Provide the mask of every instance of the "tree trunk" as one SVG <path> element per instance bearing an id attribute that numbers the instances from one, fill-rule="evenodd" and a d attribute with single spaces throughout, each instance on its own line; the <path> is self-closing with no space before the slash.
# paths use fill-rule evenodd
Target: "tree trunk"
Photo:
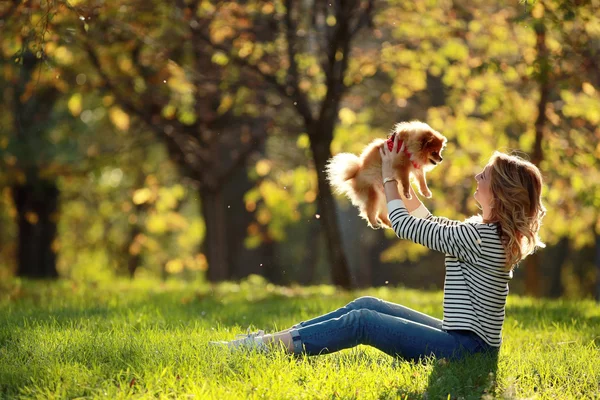
<path id="1" fill-rule="evenodd" d="M 137 269 L 141 263 L 141 250 L 131 254 L 131 248 L 138 236 L 142 232 L 137 222 L 131 229 L 129 236 L 128 244 L 126 247 L 127 267 L 129 278 L 133 279 L 135 275 Z M 139 206 L 136 206 L 136 210 L 140 208 Z"/>
<path id="2" fill-rule="evenodd" d="M 536 39 L 537 61 L 539 64 L 540 71 L 537 79 L 540 86 L 540 98 L 538 104 L 538 114 L 535 123 L 535 139 L 533 152 L 531 160 L 533 164 L 539 167 L 540 163 L 543 159 L 542 145 L 546 121 L 546 115 L 545 113 L 550 94 L 548 53 L 546 45 L 546 29 L 543 21 L 538 21 L 535 25 Z M 540 294 L 540 287 L 539 283 L 540 277 L 540 262 L 541 258 L 538 253 L 534 253 L 526 258 L 525 263 L 526 267 L 525 286 L 526 293 L 537 298 Z"/>
<path id="3" fill-rule="evenodd" d="M 310 220 L 308 228 L 306 242 L 306 248 L 307 250 L 304 254 L 304 258 L 303 265 L 304 263 L 303 273 L 301 273 L 299 280 L 303 285 L 315 284 L 317 265 L 319 258 L 319 242 L 322 238 L 318 222 L 313 220 Z"/>
<path id="4" fill-rule="evenodd" d="M 375 245 L 379 242 L 385 242 L 385 237 L 382 229 L 376 231 L 369 228 L 363 228 L 363 232 L 360 239 L 360 263 L 358 267 L 357 273 L 359 281 L 357 287 L 364 288 L 368 288 L 373 286 L 373 273 L 375 265 L 379 263 L 379 259 L 380 253 L 379 248 Z"/>
<path id="5" fill-rule="evenodd" d="M 58 273 L 56 267 L 56 255 L 52 247 L 57 235 L 57 223 L 59 192 L 55 182 L 47 181 L 37 181 L 13 186 L 12 193 L 18 216 L 18 246 L 17 275 L 22 277 L 35 278 L 58 278 Z"/>
<path id="6" fill-rule="evenodd" d="M 278 285 L 284 285 L 289 283 L 289 278 L 286 276 L 287 272 L 276 260 L 276 243 L 270 237 L 268 240 L 264 241 L 257 250 L 260 252 L 262 260 L 259 265 L 262 270 L 260 271 L 268 281 Z"/>
<path id="7" fill-rule="evenodd" d="M 205 189 L 200 191 L 201 205 L 201 209 L 206 228 L 203 246 L 208 265 L 207 275 L 207 279 L 212 282 L 224 281 L 229 278 L 228 257 L 228 242 L 226 222 L 226 211 L 221 187 L 214 190 Z"/>
<path id="8" fill-rule="evenodd" d="M 331 267 L 331 276 L 333 284 L 344 288 L 352 288 L 350 270 L 343 249 L 340 230 L 336 214 L 336 204 L 329 184 L 326 178 L 325 166 L 328 160 L 331 156 L 330 149 L 330 141 L 323 134 L 312 134 L 310 140 L 318 181 L 318 204 L 322 214 L 320 216 L 325 232 L 327 243 L 329 260 Z"/>

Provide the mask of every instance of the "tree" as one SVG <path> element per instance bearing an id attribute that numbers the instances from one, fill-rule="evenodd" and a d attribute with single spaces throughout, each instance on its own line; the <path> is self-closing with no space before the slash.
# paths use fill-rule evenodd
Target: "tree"
<path id="1" fill-rule="evenodd" d="M 538 14 L 533 23 L 533 27 L 536 37 L 536 69 L 535 78 L 539 85 L 539 95 L 537 111 L 537 116 L 534 124 L 535 136 L 531 158 L 531 162 L 539 168 L 543 157 L 542 145 L 543 145 L 547 121 L 546 112 L 547 106 L 550 99 L 550 92 L 552 85 L 549 74 L 550 70 L 550 64 L 548 51 L 546 41 L 546 26 L 544 21 Z M 540 293 L 540 257 L 538 251 L 526 258 L 526 279 L 525 286 L 528 294 L 539 297 Z M 536 7 L 543 6 L 541 0 Z"/>
<path id="2" fill-rule="evenodd" d="M 331 155 L 331 145 L 342 99 L 352 85 L 348 80 L 347 73 L 353 41 L 359 33 L 370 24 L 375 1 L 348 0 L 344 1 L 303 3 L 287 0 L 282 3 L 264 2 L 260 12 L 272 15 L 272 20 L 279 30 L 279 35 L 275 38 L 276 50 L 269 52 L 247 48 L 248 40 L 230 41 L 222 33 L 220 18 L 213 18 L 211 35 L 201 34 L 200 38 L 217 51 L 223 52 L 234 64 L 239 65 L 259 76 L 279 94 L 287 106 L 292 106 L 302 121 L 301 127 L 307 133 L 318 179 L 318 198 L 319 212 L 326 236 L 332 280 L 334 284 L 347 288 L 352 286 L 349 268 L 342 246 L 339 226 L 336 215 L 336 205 L 325 174 L 325 166 Z M 246 19 L 253 11 L 239 8 L 240 19 Z M 221 12 L 230 6 L 218 1 L 211 14 L 218 8 Z M 307 36 L 307 41 L 297 41 L 297 35 Z"/>
<path id="3" fill-rule="evenodd" d="M 97 70 L 97 87 L 113 94 L 118 108 L 142 122 L 164 143 L 172 159 L 179 167 L 183 175 L 197 186 L 206 227 L 205 250 L 209 264 L 208 279 L 214 281 L 230 278 L 229 264 L 228 227 L 226 221 L 227 205 L 223 196 L 223 189 L 234 172 L 245 164 L 246 159 L 261 146 L 268 133 L 268 114 L 259 109 L 259 104 L 266 104 L 259 87 L 251 82 L 247 85 L 241 84 L 245 74 L 236 78 L 237 71 L 225 71 L 212 61 L 217 57 L 212 49 L 193 39 L 196 32 L 208 29 L 200 8 L 201 2 L 190 3 L 176 2 L 175 7 L 160 1 L 141 4 L 112 3 L 94 7 L 82 5 L 71 9 L 80 16 L 79 37 L 92 65 Z M 124 14 L 121 10 L 130 6 L 136 12 Z M 144 19 L 144 26 L 138 23 Z"/>
<path id="4" fill-rule="evenodd" d="M 56 183 L 59 154 L 71 146 L 49 135 L 61 125 L 60 116 L 65 115 L 57 110 L 61 93 L 60 86 L 65 83 L 44 66 L 53 61 L 47 58 L 38 38 L 48 33 L 53 28 L 43 18 L 42 10 L 35 7 L 27 12 L 19 2 L 13 2 L 4 7 L 2 19 L 7 18 L 4 28 L 3 49 L 0 60 L 3 70 L 0 86 L 7 107 L 3 110 L 1 135 L 3 143 L 4 183 L 11 187 L 12 198 L 17 212 L 18 236 L 17 265 L 17 275 L 36 278 L 57 278 L 55 244 L 59 214 L 59 191 Z M 36 26 L 30 21 L 39 21 Z"/>

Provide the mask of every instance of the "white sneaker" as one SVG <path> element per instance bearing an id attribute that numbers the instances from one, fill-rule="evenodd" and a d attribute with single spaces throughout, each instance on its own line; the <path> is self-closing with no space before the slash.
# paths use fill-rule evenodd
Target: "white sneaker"
<path id="1" fill-rule="evenodd" d="M 228 348 L 231 350 L 254 350 L 264 352 L 268 352 L 268 346 L 263 342 L 261 338 L 265 333 L 262 329 L 256 332 L 250 332 L 249 328 L 247 334 L 240 334 L 236 335 L 237 339 L 230 341 L 213 341 L 209 342 L 209 345 L 216 346 L 223 346 Z"/>

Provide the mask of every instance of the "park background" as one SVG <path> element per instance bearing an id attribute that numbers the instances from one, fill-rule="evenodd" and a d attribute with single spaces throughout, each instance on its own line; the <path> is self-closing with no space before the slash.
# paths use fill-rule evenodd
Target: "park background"
<path id="1" fill-rule="evenodd" d="M 65 279 L 75 282 L 105 282 L 122 277 L 211 282 L 240 279 L 255 273 L 278 285 L 333 284 L 343 289 L 395 285 L 424 289 L 443 288 L 443 256 L 394 237 L 392 230 L 370 230 L 347 200 L 332 193 L 323 171 L 327 159 L 342 150 L 357 153 L 374 138 L 386 137 L 396 122 L 414 119 L 425 121 L 449 138 L 442 163 L 428 175 L 434 198 L 422 200 L 434 214 L 460 220 L 479 211 L 473 196 L 476 175 L 494 151 L 516 152 L 539 166 L 546 181 L 543 195 L 548 212 L 539 235 L 548 247 L 528 258 L 516 271 L 511 292 L 541 297 L 600 298 L 600 2 L 588 1 L 325 1 L 238 1 L 177 0 L 61 1 L 4 1 L 0 6 L 0 220 L 0 282 L 15 282 L 16 277 Z"/>
<path id="2" fill-rule="evenodd" d="M 10 0 L 0 2 L 0 335 L 0 399 L 96 398 L 451 399 L 596 399 L 600 390 L 600 221 L 600 0 L 489 1 L 479 0 L 233 0 Z M 475 179 L 495 149 L 520 155 L 538 165 L 547 183 L 542 194 L 548 211 L 539 235 L 548 245 L 517 267 L 507 301 L 502 346 L 498 358 L 479 354 L 456 363 L 430 358 L 413 363 L 362 345 L 321 357 L 290 357 L 278 349 L 267 354 L 223 351 L 207 342 L 230 339 L 249 328 L 275 331 L 342 306 L 358 296 L 376 296 L 442 319 L 444 256 L 395 237 L 391 230 L 370 230 L 347 200 L 332 193 L 323 173 L 328 158 L 341 151 L 358 152 L 373 139 L 386 137 L 396 122 L 421 119 L 449 138 L 443 161 L 427 178 L 434 198 L 422 200 L 434 214 L 461 220 L 479 211 L 473 197 Z"/>

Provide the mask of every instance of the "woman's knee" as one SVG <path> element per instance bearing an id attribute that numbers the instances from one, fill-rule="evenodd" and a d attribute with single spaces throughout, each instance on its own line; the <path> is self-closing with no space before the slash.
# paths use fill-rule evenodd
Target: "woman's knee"
<path id="1" fill-rule="evenodd" d="M 374 317 L 377 312 L 369 309 L 363 308 L 358 309 L 354 309 L 348 312 L 346 315 L 353 325 L 358 326 L 362 326 L 366 322 L 370 320 Z"/>
<path id="2" fill-rule="evenodd" d="M 356 299 L 349 303 L 346 307 L 354 310 L 367 309 L 375 309 L 381 300 L 375 297 L 369 296 L 364 296 Z"/>
<path id="3" fill-rule="evenodd" d="M 376 321 L 378 318 L 378 312 L 370 309 L 362 308 L 358 309 L 355 309 L 348 312 L 347 316 L 351 325 L 354 327 L 356 336 L 357 343 L 362 344 L 371 344 L 372 335 L 373 333 L 371 328 L 377 325 Z"/>

